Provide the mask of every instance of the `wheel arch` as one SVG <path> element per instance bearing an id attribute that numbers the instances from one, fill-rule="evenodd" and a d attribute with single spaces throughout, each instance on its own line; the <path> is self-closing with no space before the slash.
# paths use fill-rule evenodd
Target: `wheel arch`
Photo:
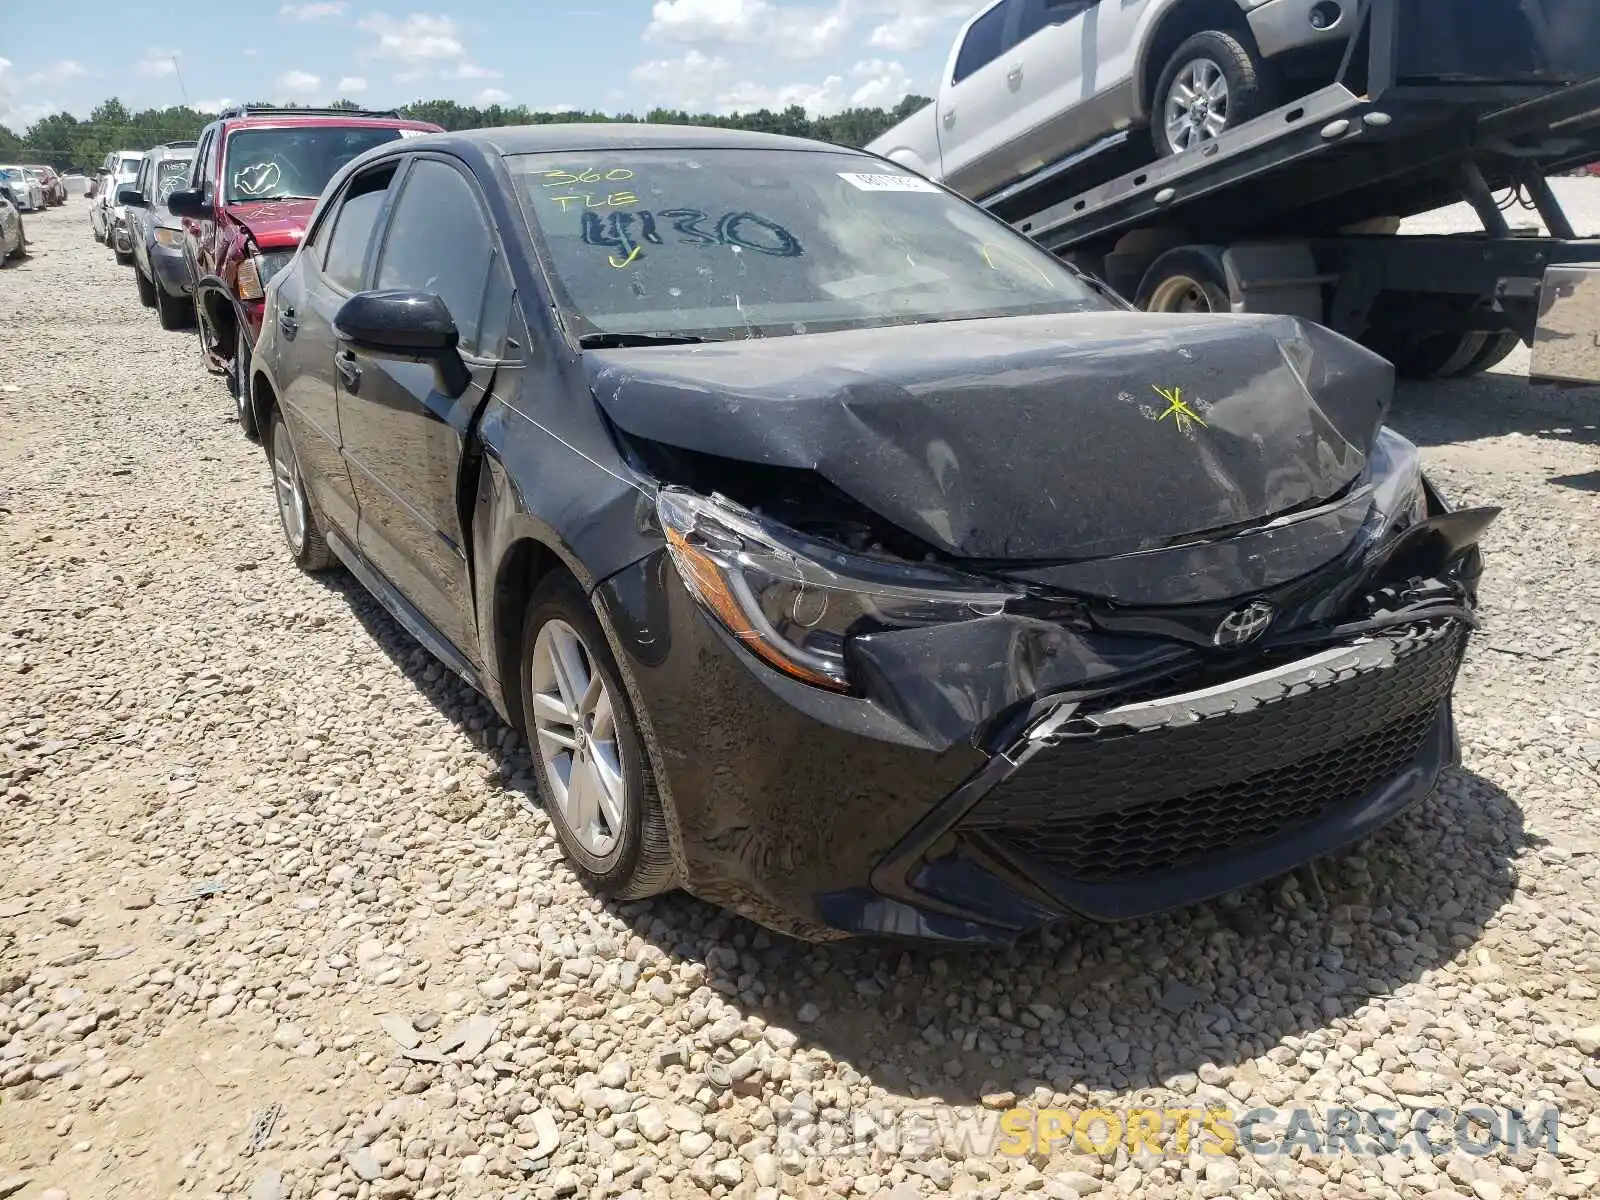
<path id="1" fill-rule="evenodd" d="M 1153 107 L 1153 93 L 1167 62 L 1180 45 L 1194 34 L 1208 30 L 1221 30 L 1242 38 L 1251 49 L 1260 52 L 1244 13 L 1235 0 L 1180 0 L 1158 15 L 1148 36 L 1142 39 L 1135 74 L 1135 110 L 1138 121 L 1149 120 Z"/>

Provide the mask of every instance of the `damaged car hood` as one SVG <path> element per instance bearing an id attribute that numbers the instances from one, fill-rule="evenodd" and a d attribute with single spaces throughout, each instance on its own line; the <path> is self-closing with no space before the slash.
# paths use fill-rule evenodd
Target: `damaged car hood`
<path id="1" fill-rule="evenodd" d="M 1048 562 L 1132 553 L 1237 528 L 1329 499 L 1358 478 L 1392 395 L 1393 371 L 1387 361 L 1316 325 L 1284 317 L 1159 315 L 1107 312 L 935 323 L 765 339 L 585 352 L 584 360 L 594 395 L 618 428 L 635 437 L 744 462 L 813 470 L 859 503 L 947 555 L 966 559 Z"/>
<path id="2" fill-rule="evenodd" d="M 267 201 L 237 203 L 228 207 L 228 214 L 247 229 L 253 241 L 264 250 L 297 247 L 316 208 L 316 199 L 288 199 Z"/>

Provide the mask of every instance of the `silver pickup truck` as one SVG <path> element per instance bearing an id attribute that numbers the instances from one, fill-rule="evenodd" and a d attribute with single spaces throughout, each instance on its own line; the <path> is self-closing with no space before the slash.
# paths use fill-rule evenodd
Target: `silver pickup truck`
<path id="1" fill-rule="evenodd" d="M 1107 136 L 1148 126 L 1153 158 L 1189 150 L 1276 106 L 1284 97 L 1328 83 L 1336 73 L 1356 18 L 1357 0 L 996 0 L 964 24 L 951 50 L 934 102 L 880 136 L 868 148 L 971 197 L 983 197 Z"/>

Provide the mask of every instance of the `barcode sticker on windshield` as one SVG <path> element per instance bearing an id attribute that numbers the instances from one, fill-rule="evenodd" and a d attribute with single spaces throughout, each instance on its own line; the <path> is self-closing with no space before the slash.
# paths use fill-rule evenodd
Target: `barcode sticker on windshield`
<path id="1" fill-rule="evenodd" d="M 930 192 L 937 193 L 939 189 L 932 183 L 916 176 L 890 173 L 848 173 L 840 172 L 838 176 L 860 190 L 886 192 Z"/>
<path id="2" fill-rule="evenodd" d="M 427 131 L 414 129 L 400 129 L 398 132 L 401 138 L 405 138 L 425 136 Z"/>

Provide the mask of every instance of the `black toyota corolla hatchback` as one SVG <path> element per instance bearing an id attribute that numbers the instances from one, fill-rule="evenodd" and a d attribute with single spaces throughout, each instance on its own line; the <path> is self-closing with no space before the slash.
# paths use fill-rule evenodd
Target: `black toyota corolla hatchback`
<path id="1" fill-rule="evenodd" d="M 1115 920 L 1187 904 L 1282 873 L 1369 832 L 1426 796 L 1458 752 L 1450 698 L 1475 611 L 1479 539 L 1495 510 L 1452 511 L 1423 477 L 1415 448 L 1383 425 L 1393 381 L 1387 362 L 1314 324 L 1263 316 L 1160 316 L 1137 313 L 975 206 L 876 157 L 807 141 L 711 129 L 583 124 L 414 137 L 367 152 L 331 181 L 296 259 L 273 282 L 250 387 L 290 551 L 305 570 L 343 563 L 429 649 L 525 731 L 550 820 L 575 869 L 603 893 L 638 898 L 681 886 L 774 928 L 812 939 L 867 933 L 998 944 L 1070 914 Z"/>

